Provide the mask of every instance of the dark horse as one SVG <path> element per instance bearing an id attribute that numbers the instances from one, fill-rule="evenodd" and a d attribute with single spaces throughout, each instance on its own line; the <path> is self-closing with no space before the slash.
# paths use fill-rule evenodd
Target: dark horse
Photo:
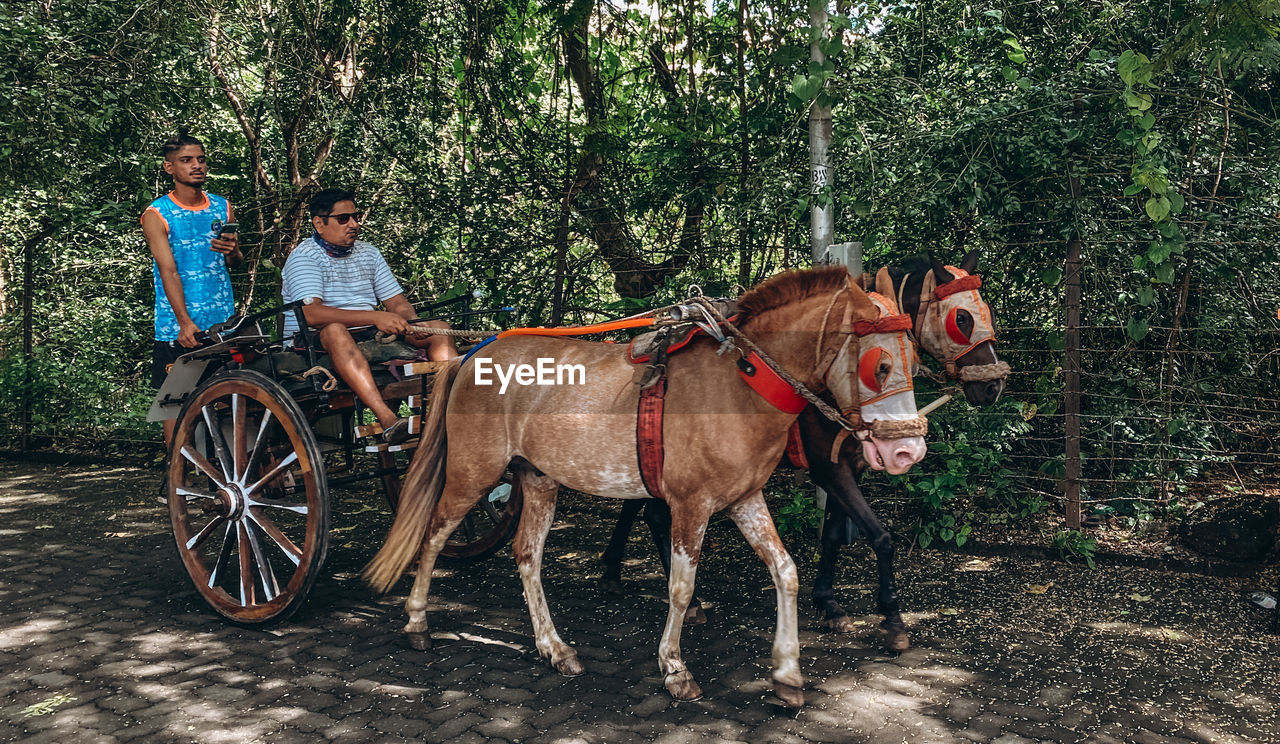
<path id="1" fill-rule="evenodd" d="M 891 267 L 881 270 L 874 283 L 880 288 L 888 281 L 903 313 L 912 316 L 915 344 L 943 364 L 948 377 L 959 380 L 969 403 L 980 406 L 994 404 L 1003 392 L 1009 369 L 996 355 L 994 318 L 978 290 L 981 281 L 976 274 L 979 253 L 976 249 L 965 256 L 958 268 L 936 262 L 906 269 Z M 891 648 L 904 651 L 910 644 L 901 616 L 893 568 L 894 542 L 862 494 L 855 475 L 869 465 L 856 442 L 840 437 L 841 430 L 810 406 L 802 412 L 797 422 L 804 458 L 791 464 L 809 469 L 812 480 L 828 494 L 821 540 L 820 561 L 812 598 L 831 630 L 851 633 L 856 627 L 834 595 L 835 566 L 840 547 L 863 533 L 876 553 L 879 576 L 878 608 L 885 618 L 881 624 Z M 602 559 L 605 564 L 603 582 L 607 588 L 620 592 L 621 564 L 626 540 L 642 506 L 665 572 L 669 571 L 670 517 L 665 503 L 651 499 L 624 502 L 622 513 Z M 705 623 L 705 616 L 695 597 L 684 619 L 690 624 Z M 865 286 L 873 283 L 866 274 L 860 281 Z M 838 438 L 843 440 L 833 453 Z"/>

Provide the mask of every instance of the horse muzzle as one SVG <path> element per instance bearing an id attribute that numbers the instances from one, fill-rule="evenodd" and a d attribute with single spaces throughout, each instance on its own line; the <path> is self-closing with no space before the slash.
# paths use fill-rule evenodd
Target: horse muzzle
<path id="1" fill-rule="evenodd" d="M 923 416 L 910 419 L 884 419 L 871 422 L 869 434 L 861 439 L 864 458 L 873 470 L 882 470 L 894 475 L 906 473 L 916 463 L 923 459 L 927 451 L 924 437 L 927 432 L 927 420 Z"/>

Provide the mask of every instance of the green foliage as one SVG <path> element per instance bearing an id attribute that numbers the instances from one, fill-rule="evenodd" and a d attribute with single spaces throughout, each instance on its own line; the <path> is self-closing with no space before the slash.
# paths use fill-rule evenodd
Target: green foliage
<path id="1" fill-rule="evenodd" d="M 1064 529 L 1056 533 L 1052 542 L 1053 547 L 1057 550 L 1062 559 L 1069 562 L 1075 559 L 1083 560 L 1090 569 L 1096 568 L 1095 559 L 1097 544 L 1095 539 L 1078 530 L 1070 530 Z"/>
<path id="2" fill-rule="evenodd" d="M 983 412 L 954 402 L 931 418 L 930 455 L 900 487 L 924 508 L 919 540 L 961 542 L 966 526 L 1018 520 L 1052 505 L 1063 475 L 1064 248 L 1078 238 L 1082 252 L 1083 477 L 1087 496 L 1130 516 L 1177 508 L 1183 493 L 1232 464 L 1244 478 L 1266 477 L 1280 360 L 1274 355 L 1280 257 L 1273 238 L 1280 199 L 1275 0 L 1176 1 L 1169 5 L 1066 3 L 987 7 L 957 2 L 853 5 L 811 30 L 805 6 L 766 1 L 740 16 L 734 2 L 655 4 L 438 0 L 287 7 L 265 14 L 245 0 L 207 5 L 17 2 L 0 6 L 0 236 L 0 432 L 15 433 L 28 400 L 36 433 L 83 438 L 158 439 L 158 428 L 144 425 L 152 300 L 149 258 L 136 222 L 145 203 L 167 189 L 155 148 L 182 123 L 207 140 L 215 190 L 235 203 L 248 264 L 232 273 L 238 298 L 255 309 L 275 304 L 284 255 L 308 229 L 297 208 L 317 186 L 354 186 L 370 201 L 367 237 L 382 248 L 412 299 L 422 302 L 479 288 L 487 305 L 515 305 L 517 324 L 590 322 L 677 300 L 694 284 L 715 295 L 809 261 L 807 210 L 813 202 L 834 206 L 838 240 L 862 240 L 867 266 L 878 267 L 927 250 L 949 260 L 981 247 L 984 292 L 999 323 L 999 354 L 1016 370 L 1001 405 Z M 804 119 L 811 104 L 833 107 L 832 184 L 812 195 Z M 32 242 L 35 352 L 22 355 L 23 248 Z M 817 40 L 828 60 L 811 63 L 809 42 Z M 574 38 L 589 52 L 570 59 Z"/>
<path id="3" fill-rule="evenodd" d="M 1005 399 L 994 408 L 971 415 L 966 404 L 955 402 L 932 414 L 928 457 L 905 476 L 890 477 L 891 481 L 920 504 L 921 510 L 915 538 L 920 547 L 926 547 L 936 540 L 960 546 L 965 544 L 981 512 L 985 521 L 1003 523 L 1013 518 L 1021 519 L 1036 513 L 1043 507 L 1043 501 L 1033 492 L 1020 492 L 1015 489 L 1011 457 L 1012 443 L 1030 428 L 1020 412 L 1026 409 L 1026 405 Z"/>
<path id="4" fill-rule="evenodd" d="M 820 526 L 824 511 L 816 505 L 811 488 L 807 489 L 791 486 L 774 495 L 774 522 L 780 534 L 793 534 L 811 533 Z"/>

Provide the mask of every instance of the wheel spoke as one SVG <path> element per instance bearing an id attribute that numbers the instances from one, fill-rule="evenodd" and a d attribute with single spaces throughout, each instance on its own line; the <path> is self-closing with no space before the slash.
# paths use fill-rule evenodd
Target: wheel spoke
<path id="1" fill-rule="evenodd" d="M 239 593 L 242 606 L 247 606 L 251 604 L 256 604 L 253 579 L 251 568 L 251 550 L 248 539 L 246 522 L 241 521 L 236 523 L 237 533 L 239 568 Z"/>
<path id="2" fill-rule="evenodd" d="M 252 504 L 254 506 L 260 506 L 281 509 L 291 511 L 305 516 L 308 512 L 308 507 L 304 504 L 295 504 L 275 499 L 259 498 L 254 498 Z"/>
<path id="3" fill-rule="evenodd" d="M 202 406 L 202 412 L 210 438 L 213 443 L 218 460 L 227 482 L 234 480 L 226 445 L 216 413 L 211 405 Z"/>
<path id="4" fill-rule="evenodd" d="M 246 411 L 247 405 L 242 395 L 233 393 L 231 402 L 232 414 L 232 472 L 233 478 L 238 480 L 244 477 L 247 457 L 246 420 Z"/>
<path id="5" fill-rule="evenodd" d="M 243 479 L 247 479 L 249 473 L 253 471 L 256 467 L 262 453 L 265 452 L 266 432 L 273 418 L 272 410 L 264 408 L 262 419 L 259 425 L 258 432 L 253 445 L 253 449 L 240 476 Z"/>
<path id="6" fill-rule="evenodd" d="M 279 593 L 279 586 L 271 564 L 262 548 L 253 524 L 249 522 L 244 522 L 244 530 L 250 544 L 257 569 L 262 584 L 265 602 L 271 602 Z"/>
<path id="7" fill-rule="evenodd" d="M 255 483 L 244 490 L 246 494 L 251 494 L 276 477 L 286 470 L 290 466 L 298 461 L 298 456 L 296 452 L 289 452 L 291 453 L 274 466 Z"/>
<path id="8" fill-rule="evenodd" d="M 189 503 L 195 500 L 202 499 L 212 500 L 217 497 L 207 493 L 191 490 L 184 487 L 177 487 L 174 492 L 180 496 L 184 496 L 187 502 Z"/>
<path id="9" fill-rule="evenodd" d="M 481 501 L 480 505 L 483 512 L 494 524 L 498 523 L 501 518 L 501 513 L 495 505 L 486 498 Z"/>
<path id="10" fill-rule="evenodd" d="M 213 588 L 217 583 L 220 575 L 230 557 L 234 544 L 232 538 L 232 534 L 235 527 L 234 523 L 229 522 L 224 533 L 223 539 L 218 558 L 210 574 L 208 584 L 209 588 Z"/>
<path id="11" fill-rule="evenodd" d="M 469 511 L 462 523 L 462 527 L 465 539 L 465 542 L 470 543 L 474 541 L 476 537 L 476 533 L 473 514 Z"/>
<path id="12" fill-rule="evenodd" d="M 180 451 L 180 454 L 220 487 L 225 486 L 226 482 L 221 475 L 218 474 L 211 463 L 199 452 L 187 446 L 183 446 Z"/>
<path id="13" fill-rule="evenodd" d="M 187 550 L 196 550 L 208 537 L 219 526 L 226 521 L 226 517 L 218 515 L 195 535 L 189 539 L 185 545 Z"/>
<path id="14" fill-rule="evenodd" d="M 302 552 L 293 542 L 266 514 L 250 509 L 245 512 L 249 517 L 263 532 L 269 538 L 280 548 L 295 566 L 300 564 Z"/>

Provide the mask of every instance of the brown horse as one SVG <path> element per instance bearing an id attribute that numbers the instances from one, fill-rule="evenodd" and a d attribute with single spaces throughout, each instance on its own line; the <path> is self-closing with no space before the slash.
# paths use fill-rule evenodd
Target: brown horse
<path id="1" fill-rule="evenodd" d="M 999 399 L 1011 370 L 995 354 L 996 329 L 992 311 L 980 295 L 977 273 L 979 253 L 976 249 L 965 256 L 958 267 L 914 261 L 906 268 L 886 267 L 872 279 L 868 274 L 858 278 L 861 286 L 898 299 L 903 312 L 913 317 L 913 337 L 919 348 L 942 363 L 947 376 L 960 381 L 967 400 L 974 406 L 991 405 Z M 900 651 L 909 647 L 907 628 L 901 616 L 893 566 L 895 549 L 892 538 L 862 494 L 856 477 L 864 468 L 876 466 L 854 441 L 843 441 L 832 458 L 832 450 L 843 430 L 823 417 L 811 406 L 800 413 L 797 426 L 805 457 L 798 464 L 785 459 L 783 465 L 796 464 L 809 469 L 813 481 L 827 493 L 826 513 L 821 536 L 821 550 L 812 599 L 831 631 L 854 632 L 858 627 L 836 600 L 834 586 L 837 560 L 842 546 L 865 534 L 877 557 L 879 579 L 877 605 L 885 620 L 881 625 L 890 648 Z M 621 565 L 627 538 L 642 507 L 665 571 L 669 568 L 669 512 L 661 500 L 627 501 L 602 559 L 605 565 L 603 584 L 610 591 L 621 592 Z M 707 621 L 695 596 L 685 619 L 691 625 Z M 876 391 L 863 389 L 864 404 Z"/>
<path id="2" fill-rule="evenodd" d="M 541 556 L 560 484 L 587 493 L 625 499 L 650 497 L 637 458 L 638 367 L 628 362 L 623 346 L 537 336 L 502 338 L 485 348 L 487 359 L 452 364 L 437 377 L 421 444 L 407 476 L 397 516 L 385 544 L 366 569 L 365 577 L 377 591 L 387 591 L 418 554 L 421 562 L 406 607 L 410 619 L 405 629 L 414 648 L 428 648 L 427 599 L 433 566 L 449 534 L 508 467 L 515 468 L 524 490 L 524 507 L 514 547 L 539 652 L 561 673 L 574 676 L 584 671 L 575 651 L 560 638 L 549 614 L 540 579 Z M 803 705 L 797 626 L 798 572 L 778 537 L 761 491 L 783 450 L 798 408 L 779 410 L 741 380 L 745 349 L 721 355 L 715 341 L 702 337 L 668 360 L 664 432 L 665 461 L 660 486 L 672 513 L 669 611 L 658 654 L 667 689 L 679 700 L 697 699 L 702 693 L 682 660 L 679 645 L 682 621 L 692 594 L 704 532 L 711 515 L 725 509 L 754 550 L 768 565 L 777 593 L 777 625 L 773 651 L 775 692 L 789 706 Z M 880 419 L 857 400 L 859 360 L 855 336 L 893 326 L 879 324 L 883 312 L 840 266 L 777 275 L 739 298 L 737 328 L 810 391 L 831 391 L 845 415 L 860 413 L 867 452 L 893 472 L 904 472 L 924 455 L 924 420 L 895 411 L 895 420 Z M 517 386 L 503 393 L 479 380 L 476 370 L 552 358 L 557 365 L 583 365 L 585 385 Z M 866 373 L 889 387 L 910 362 L 882 349 Z"/>

